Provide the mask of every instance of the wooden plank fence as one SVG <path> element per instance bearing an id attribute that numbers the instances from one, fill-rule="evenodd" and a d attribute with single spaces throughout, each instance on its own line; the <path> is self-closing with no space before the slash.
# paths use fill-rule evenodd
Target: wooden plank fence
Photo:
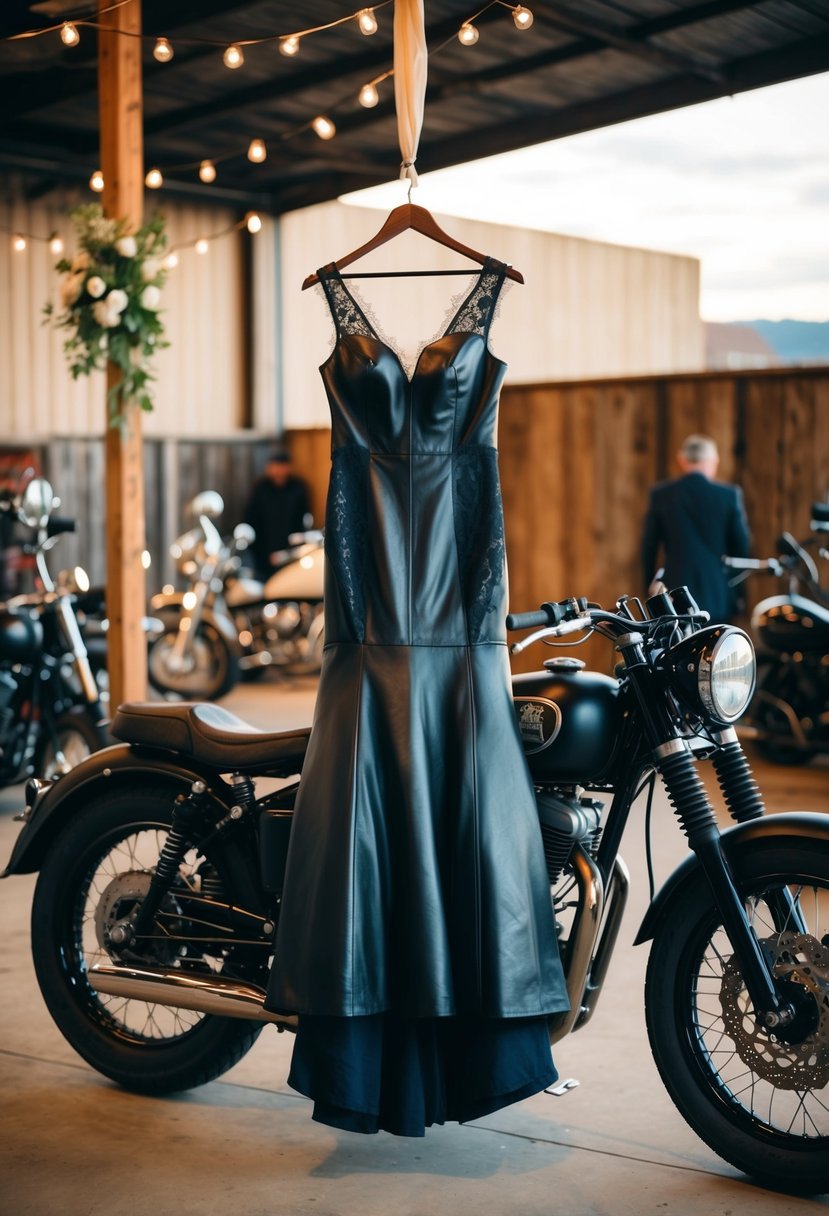
<path id="1" fill-rule="evenodd" d="M 622 593 L 642 594 L 638 543 L 650 485 L 674 474 L 674 457 L 685 435 L 698 430 L 713 435 L 721 450 L 720 476 L 743 485 L 756 555 L 769 555 L 784 528 L 801 537 L 808 529 L 810 503 L 829 494 L 829 367 L 818 367 L 509 386 L 503 391 L 500 424 L 500 466 L 506 522 L 511 606 L 518 611 L 567 595 L 584 595 L 609 605 Z M 152 591 L 173 577 L 166 551 L 171 539 L 185 527 L 184 506 L 200 489 L 219 489 L 226 502 L 224 522 L 228 532 L 241 516 L 251 485 L 261 471 L 271 439 L 242 432 L 231 439 L 146 440 L 147 537 L 154 564 L 147 583 Z M 61 540 L 57 558 L 61 565 L 85 564 L 94 580 L 103 580 L 103 454 L 100 440 L 61 437 L 34 449 L 63 501 L 63 511 L 79 518 L 77 535 Z M 309 481 L 316 520 L 323 521 L 330 457 L 330 433 L 309 428 L 289 433 L 297 470 Z M 749 584 L 750 600 L 777 587 L 772 579 L 756 577 Z M 581 653 L 607 667 L 612 658 L 599 643 Z M 7 460 L 24 445 L 0 446 L 0 462 Z M 540 660 L 537 652 L 526 659 L 531 667 Z"/>

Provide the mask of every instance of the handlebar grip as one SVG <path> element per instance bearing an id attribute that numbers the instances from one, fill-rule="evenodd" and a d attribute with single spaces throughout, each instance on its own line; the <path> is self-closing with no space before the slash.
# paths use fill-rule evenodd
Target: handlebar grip
<path id="1" fill-rule="evenodd" d="M 506 619 L 506 625 L 508 630 L 512 631 L 558 625 L 564 617 L 564 612 L 558 604 L 548 602 L 542 605 L 540 609 L 532 612 L 509 614 Z"/>
<path id="2" fill-rule="evenodd" d="M 76 522 L 73 518 L 56 516 L 50 516 L 47 525 L 47 535 L 52 536 L 64 533 L 74 533 L 76 526 Z"/>

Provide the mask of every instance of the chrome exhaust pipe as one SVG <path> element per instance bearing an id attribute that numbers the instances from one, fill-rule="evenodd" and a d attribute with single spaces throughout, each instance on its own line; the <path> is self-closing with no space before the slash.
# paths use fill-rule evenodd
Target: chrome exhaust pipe
<path id="1" fill-rule="evenodd" d="M 602 876 L 593 860 L 578 843 L 574 847 L 570 858 L 579 891 L 578 908 L 567 943 L 563 960 L 570 1009 L 548 1017 L 549 1040 L 553 1045 L 569 1033 L 586 1010 L 584 1003 L 591 964 L 601 925 L 605 904 L 605 894 Z"/>
<path id="2" fill-rule="evenodd" d="M 276 1024 L 283 1029 L 296 1030 L 297 1015 L 274 1013 L 264 1008 L 265 992 L 263 988 L 219 975 L 204 976 L 179 970 L 121 965 L 96 964 L 87 973 L 88 982 L 96 993 L 201 1012 L 223 1017 L 233 1017 Z"/>

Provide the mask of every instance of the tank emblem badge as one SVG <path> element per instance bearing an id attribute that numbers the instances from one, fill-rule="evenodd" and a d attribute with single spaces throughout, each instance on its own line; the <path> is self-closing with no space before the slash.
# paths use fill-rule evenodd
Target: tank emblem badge
<path id="1" fill-rule="evenodd" d="M 557 703 L 541 698 L 515 700 L 519 729 L 526 754 L 533 754 L 542 750 L 551 744 L 560 733 L 562 718 L 560 709 Z"/>

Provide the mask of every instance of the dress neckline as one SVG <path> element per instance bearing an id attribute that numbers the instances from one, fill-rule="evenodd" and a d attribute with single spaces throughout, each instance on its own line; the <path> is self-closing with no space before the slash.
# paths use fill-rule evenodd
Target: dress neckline
<path id="1" fill-rule="evenodd" d="M 347 286 L 336 263 L 331 263 L 317 272 L 320 280 L 334 279 L 359 315 L 368 331 L 367 336 L 381 345 L 392 355 L 409 384 L 413 382 L 421 360 L 425 352 L 451 335 L 459 318 L 480 287 L 485 275 L 494 269 L 505 270 L 504 266 L 488 255 L 475 277 L 470 288 L 454 295 L 446 315 L 450 318 L 432 339 L 420 344 L 413 362 L 409 364 L 395 344 L 389 340 L 372 309 L 360 296 Z M 342 336 L 338 325 L 338 336 Z"/>

